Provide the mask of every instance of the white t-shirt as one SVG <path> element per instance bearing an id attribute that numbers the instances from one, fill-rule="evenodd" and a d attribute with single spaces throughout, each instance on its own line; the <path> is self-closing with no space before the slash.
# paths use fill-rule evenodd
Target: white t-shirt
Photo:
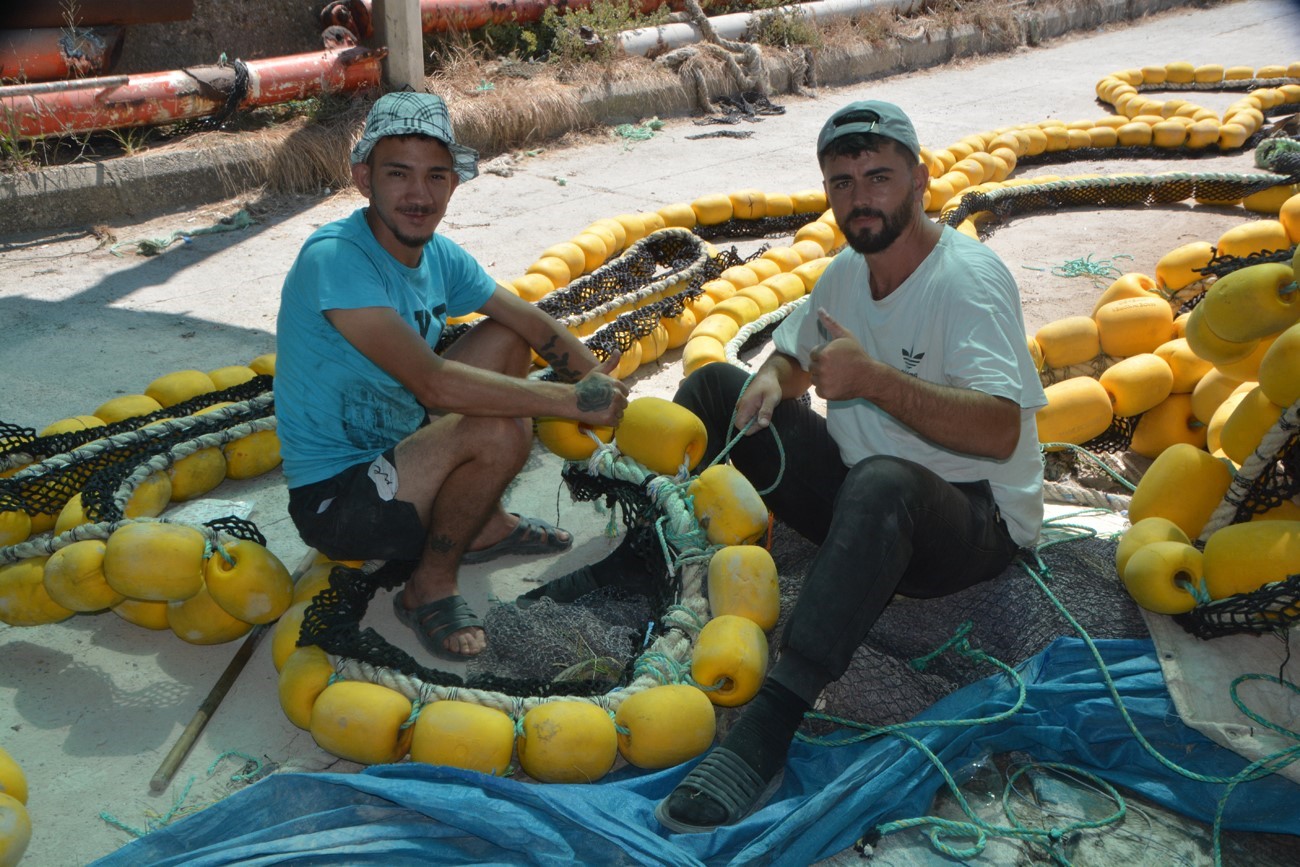
<path id="1" fill-rule="evenodd" d="M 871 295 L 866 257 L 846 248 L 828 265 L 808 300 L 785 319 L 774 333 L 774 347 L 808 369 L 810 352 L 828 339 L 819 332 L 816 310 L 823 308 L 856 337 L 869 355 L 906 373 L 937 384 L 975 390 L 1014 401 L 1021 408 L 1019 441 L 1013 454 L 1004 461 L 967 454 L 937 446 L 865 399 L 828 402 L 828 429 L 848 467 L 871 455 L 891 455 L 919 463 L 953 483 L 987 480 L 1014 541 L 1025 546 L 1037 539 L 1043 516 L 1042 467 L 1034 413 L 1047 401 L 1028 349 L 1018 291 L 1013 277 L 998 257 L 981 243 L 945 226 L 937 245 L 916 270 L 891 294 L 878 302 Z"/>

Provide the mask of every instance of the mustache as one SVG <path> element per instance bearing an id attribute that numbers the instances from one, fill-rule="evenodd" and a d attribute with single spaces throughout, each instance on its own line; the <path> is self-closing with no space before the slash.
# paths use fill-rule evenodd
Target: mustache
<path id="1" fill-rule="evenodd" d="M 886 214 L 882 211 L 873 208 L 865 207 L 854 208 L 849 214 L 847 219 L 851 220 L 860 217 L 872 217 L 883 220 L 886 219 Z"/>

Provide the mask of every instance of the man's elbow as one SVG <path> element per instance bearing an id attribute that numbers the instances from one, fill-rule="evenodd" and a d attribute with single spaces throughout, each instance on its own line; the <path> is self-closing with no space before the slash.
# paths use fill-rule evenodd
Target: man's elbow
<path id="1" fill-rule="evenodd" d="M 990 457 L 1000 461 L 1009 459 L 1014 453 L 1019 443 L 1020 434 L 1019 425 L 1013 427 L 1008 431 L 1001 431 L 992 444 L 992 450 Z"/>
<path id="2" fill-rule="evenodd" d="M 999 461 L 1009 459 L 1017 449 L 1021 435 L 1020 414 L 1020 406 L 1001 398 L 1001 405 L 998 409 L 993 435 L 989 441 L 989 456 Z"/>

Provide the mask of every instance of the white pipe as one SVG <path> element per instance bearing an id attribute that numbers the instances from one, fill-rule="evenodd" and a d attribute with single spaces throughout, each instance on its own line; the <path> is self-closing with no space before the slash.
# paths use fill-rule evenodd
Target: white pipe
<path id="1" fill-rule="evenodd" d="M 826 20 L 874 11 L 890 11 L 903 14 L 918 10 L 924 6 L 926 0 L 817 0 L 810 2 L 752 12 L 736 13 L 708 18 L 719 38 L 734 40 L 744 34 L 753 20 L 770 15 L 795 11 L 803 13 L 814 19 Z M 638 28 L 620 33 L 618 39 L 624 51 L 629 54 L 645 55 L 654 50 L 669 50 L 701 41 L 704 35 L 694 23 L 678 23 L 649 28 Z"/>

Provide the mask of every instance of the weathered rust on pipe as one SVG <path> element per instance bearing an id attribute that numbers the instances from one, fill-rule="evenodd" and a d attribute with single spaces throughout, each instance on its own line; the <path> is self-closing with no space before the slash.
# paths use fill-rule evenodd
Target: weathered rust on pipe
<path id="1" fill-rule="evenodd" d="M 0 98 L 33 95 L 72 90 L 97 88 L 101 89 L 119 86 L 125 84 L 130 80 L 128 75 L 115 76 L 84 79 L 76 79 L 4 86 L 0 86 Z"/>
<path id="2" fill-rule="evenodd" d="M 538 22 L 550 7 L 560 14 L 589 8 L 594 0 L 419 0 L 422 29 L 424 33 L 475 30 L 493 24 Z M 341 25 L 353 30 L 362 40 L 373 36 L 371 0 L 332 0 L 321 12 L 321 26 Z M 684 8 L 684 0 L 639 0 L 641 12 L 651 12 L 667 4 L 674 11 Z"/>
<path id="3" fill-rule="evenodd" d="M 128 76 L 126 84 L 104 84 L 79 90 L 13 97 L 0 96 L 0 136 L 31 139 L 120 128 L 166 124 L 210 115 L 222 110 L 235 89 L 237 73 L 233 66 L 202 66 L 172 71 Z M 379 86 L 382 60 L 388 49 L 354 48 L 339 52 L 326 52 L 247 61 L 247 88 L 237 107 L 243 109 L 304 99 L 328 93 L 352 92 Z"/>
<path id="4" fill-rule="evenodd" d="M 97 76 L 110 72 L 120 58 L 124 31 L 120 26 L 70 29 L 46 28 L 22 30 L 0 30 L 0 80 L 9 81 L 43 82 L 61 79 Z"/>
<path id="5" fill-rule="evenodd" d="M 0 4 L 0 28 L 29 28 L 144 24 L 181 21 L 193 18 L 194 0 L 74 0 L 24 0 Z"/>

